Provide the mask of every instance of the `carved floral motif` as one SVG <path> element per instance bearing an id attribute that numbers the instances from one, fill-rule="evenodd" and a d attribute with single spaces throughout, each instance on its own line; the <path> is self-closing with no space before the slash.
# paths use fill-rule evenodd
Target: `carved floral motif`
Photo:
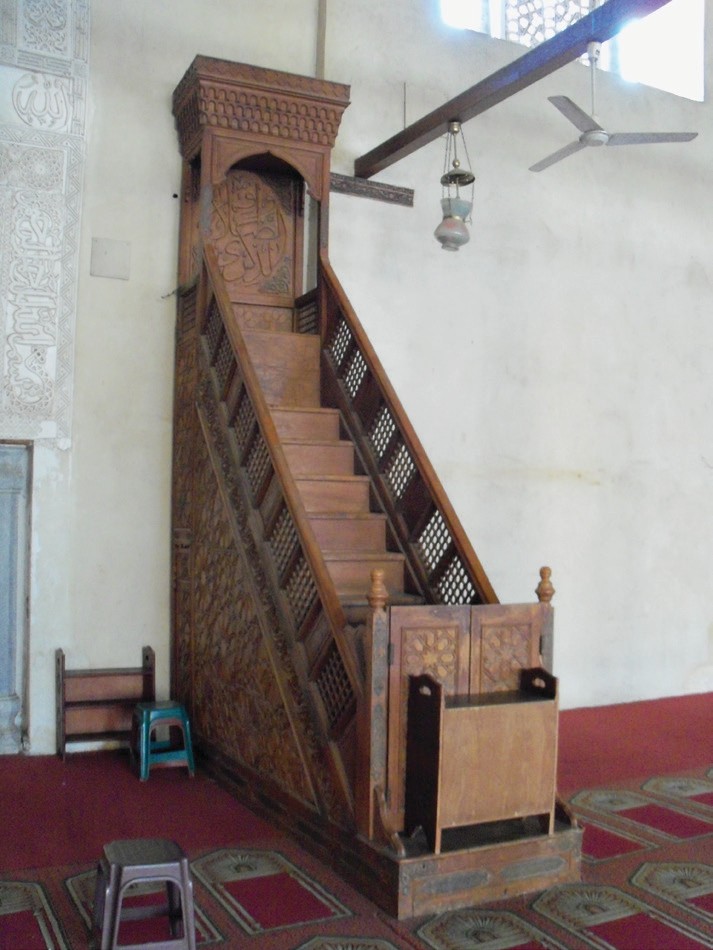
<path id="1" fill-rule="evenodd" d="M 69 39 L 68 6 L 66 0 L 24 0 L 23 7 L 23 41 L 26 46 L 34 50 L 55 54 L 63 54 L 67 50 Z"/>
<path id="2" fill-rule="evenodd" d="M 449 692 L 454 692 L 457 660 L 458 627 L 425 627 L 423 628 L 407 628 L 404 632 L 402 668 L 403 676 L 428 674 L 444 685 Z M 407 702 L 407 694 L 405 693 L 403 702 Z"/>
<path id="3" fill-rule="evenodd" d="M 529 626 L 506 625 L 500 626 L 487 626 L 483 627 L 481 665 L 481 690 L 486 692 L 517 689 L 519 681 L 519 670 L 530 666 L 531 630 Z"/>
<path id="4" fill-rule="evenodd" d="M 62 150 L 58 148 L 28 147 L 20 143 L 0 143 L 0 186 L 20 187 L 42 191 L 56 191 L 62 187 L 64 174 L 65 158 Z"/>

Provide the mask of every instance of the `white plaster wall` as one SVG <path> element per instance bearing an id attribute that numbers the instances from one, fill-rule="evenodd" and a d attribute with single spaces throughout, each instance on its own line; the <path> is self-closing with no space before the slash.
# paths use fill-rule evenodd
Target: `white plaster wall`
<path id="1" fill-rule="evenodd" d="M 337 195 L 332 200 L 330 253 L 333 263 L 398 391 L 502 601 L 530 600 L 541 564 L 551 564 L 557 592 L 555 665 L 565 706 L 591 705 L 713 689 L 713 596 L 710 585 L 710 527 L 713 522 L 713 389 L 711 385 L 713 267 L 710 262 L 711 108 L 603 75 L 598 84 L 598 111 L 612 130 L 699 130 L 699 138 L 689 145 L 587 150 L 538 175 L 527 167 L 577 136 L 545 97 L 564 93 L 589 108 L 588 72 L 575 63 L 464 126 L 478 181 L 471 244 L 456 254 L 442 253 L 430 234 L 438 221 L 443 142 L 434 143 L 376 176 L 417 190 L 413 211 Z M 409 123 L 516 56 L 509 46 L 441 28 L 420 4 L 406 1 L 381 6 L 377 20 L 357 5 L 336 0 L 328 43 L 327 74 L 354 84 L 337 157 L 341 169 L 402 127 L 403 83 Z"/>
<path id="2" fill-rule="evenodd" d="M 317 0 L 284 5 L 273 0 L 255 5 L 224 0 L 143 0 L 93 0 L 91 7 L 91 44 L 87 125 L 87 150 L 83 202 L 75 356 L 74 412 L 71 448 L 60 452 L 55 444 L 36 444 L 33 513 L 30 690 L 30 740 L 33 753 L 46 753 L 54 750 L 54 649 L 62 646 L 69 666 L 137 665 L 142 645 L 152 644 L 157 654 L 157 691 L 167 696 L 169 681 L 170 511 L 170 454 L 172 411 L 172 374 L 178 221 L 181 165 L 171 108 L 171 94 L 197 53 L 313 75 L 316 56 Z M 130 245 L 129 280 L 93 276 L 90 271 L 93 238 Z"/>
<path id="3" fill-rule="evenodd" d="M 711 424 L 711 222 L 704 212 L 711 187 L 711 108 L 602 77 L 599 108 L 612 128 L 699 129 L 700 137 L 689 146 L 584 152 L 538 176 L 527 167 L 569 140 L 572 131 L 545 98 L 562 92 L 587 105 L 587 72 L 574 64 L 465 126 L 478 178 L 472 243 L 455 256 L 442 253 L 431 236 L 437 222 L 443 145 L 434 143 L 382 173 L 378 179 L 416 188 L 413 210 L 335 194 L 332 198 L 330 255 L 503 601 L 532 600 L 540 564 L 551 563 L 557 593 L 556 662 L 565 706 L 588 705 L 713 688 L 713 610 L 708 567 L 713 504 L 713 428 Z M 54 739 L 53 651 L 61 644 L 73 665 L 134 664 L 145 642 L 157 650 L 160 693 L 168 690 L 170 443 L 173 339 L 180 162 L 171 112 L 171 93 L 197 53 L 313 75 L 317 40 L 317 0 L 253 3 L 219 0 L 93 0 L 85 178 L 80 255 L 72 448 L 65 453 L 35 448 L 31 656 L 31 735 L 33 752 L 52 752 Z M 336 151 L 333 170 L 351 174 L 354 159 L 404 126 L 410 122 L 519 54 L 517 49 L 441 26 L 435 0 L 396 0 L 390 4 L 327 0 L 326 78 L 353 84 Z M 131 254 L 128 281 L 90 275 L 92 238 L 128 242 Z"/>

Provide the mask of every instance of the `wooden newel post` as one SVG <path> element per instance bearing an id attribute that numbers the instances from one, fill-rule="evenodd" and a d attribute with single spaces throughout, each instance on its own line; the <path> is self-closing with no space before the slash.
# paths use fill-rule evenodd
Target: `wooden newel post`
<path id="1" fill-rule="evenodd" d="M 540 567 L 540 580 L 535 590 L 539 602 L 544 603 L 551 603 L 555 590 L 551 582 L 551 568 L 547 566 Z"/>
<path id="2" fill-rule="evenodd" d="M 379 813 L 379 801 L 383 799 L 386 788 L 389 615 L 387 608 L 388 594 L 382 569 L 371 572 L 371 586 L 367 598 L 371 609 L 367 617 L 364 635 L 365 679 L 363 695 L 358 712 L 358 749 L 357 782 L 355 801 L 358 832 L 369 840 L 385 839 Z"/>
<path id="3" fill-rule="evenodd" d="M 380 569 L 376 569 L 371 572 L 371 586 L 367 598 L 369 604 L 373 611 L 384 610 L 388 599 L 388 591 L 384 583 L 384 571 Z"/>
<path id="4" fill-rule="evenodd" d="M 540 579 L 535 591 L 543 613 L 542 621 L 540 645 L 541 662 L 544 668 L 551 673 L 553 669 L 554 611 L 551 602 L 556 590 L 551 583 L 551 568 L 547 566 L 542 566 L 539 571 Z"/>

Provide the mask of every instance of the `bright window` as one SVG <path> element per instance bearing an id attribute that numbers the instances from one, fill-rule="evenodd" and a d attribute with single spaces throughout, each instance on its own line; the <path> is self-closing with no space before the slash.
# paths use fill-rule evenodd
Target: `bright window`
<path id="1" fill-rule="evenodd" d="M 603 45 L 599 66 L 617 73 L 629 81 L 640 82 L 694 100 L 702 101 L 704 97 L 704 0 L 671 0 L 668 4 L 648 16 L 625 27 L 618 36 Z M 440 0 L 443 21 L 456 28 L 474 30 L 531 47 L 549 38 L 590 12 L 597 5 L 596 0 Z"/>

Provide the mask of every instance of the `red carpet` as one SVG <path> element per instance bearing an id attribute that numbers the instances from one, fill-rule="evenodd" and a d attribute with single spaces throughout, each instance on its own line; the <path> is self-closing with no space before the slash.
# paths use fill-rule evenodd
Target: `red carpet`
<path id="1" fill-rule="evenodd" d="M 74 754 L 63 763 L 55 757 L 0 757 L 0 950 L 77 950 L 89 948 L 95 865 L 105 841 L 121 837 L 161 836 L 176 839 L 189 854 L 194 880 L 199 947 L 258 947 L 262 950 L 471 950 L 683 950 L 713 947 L 713 757 L 710 722 L 712 695 L 562 714 L 560 784 L 584 828 L 582 883 L 553 887 L 541 894 L 400 923 L 388 917 L 277 830 L 255 816 L 205 776 L 189 779 L 183 770 L 156 771 L 147 783 L 137 782 L 123 753 Z M 163 920 L 122 925 L 122 941 L 165 936 Z M 647 769 L 645 755 L 632 746 L 658 749 Z M 676 768 L 670 769 L 660 749 L 668 748 Z M 153 901 L 155 896 L 143 894 L 138 900 Z"/>
<path id="2" fill-rule="evenodd" d="M 228 793 L 201 774 L 187 782 L 184 769 L 155 770 L 148 782 L 140 783 L 132 772 L 123 753 L 69 754 L 63 763 L 57 756 L 0 756 L 0 818 L 12 812 L 11 832 L 5 822 L 0 837 L 0 869 L 56 866 L 95 860 L 107 839 L 107 829 L 111 829 L 111 839 L 145 836 L 180 840 L 186 852 L 216 844 L 216 828 L 223 828 L 227 839 L 265 839 L 276 834 L 274 829 L 241 805 Z M 117 757 L 123 768 L 107 768 L 107 762 Z M 137 835 L 137 826 L 148 830 Z"/>
<path id="3" fill-rule="evenodd" d="M 579 789 L 656 774 L 675 774 L 713 763 L 713 692 L 658 700 L 600 707 L 566 710 L 560 713 L 558 785 L 560 792 L 566 795 Z"/>

